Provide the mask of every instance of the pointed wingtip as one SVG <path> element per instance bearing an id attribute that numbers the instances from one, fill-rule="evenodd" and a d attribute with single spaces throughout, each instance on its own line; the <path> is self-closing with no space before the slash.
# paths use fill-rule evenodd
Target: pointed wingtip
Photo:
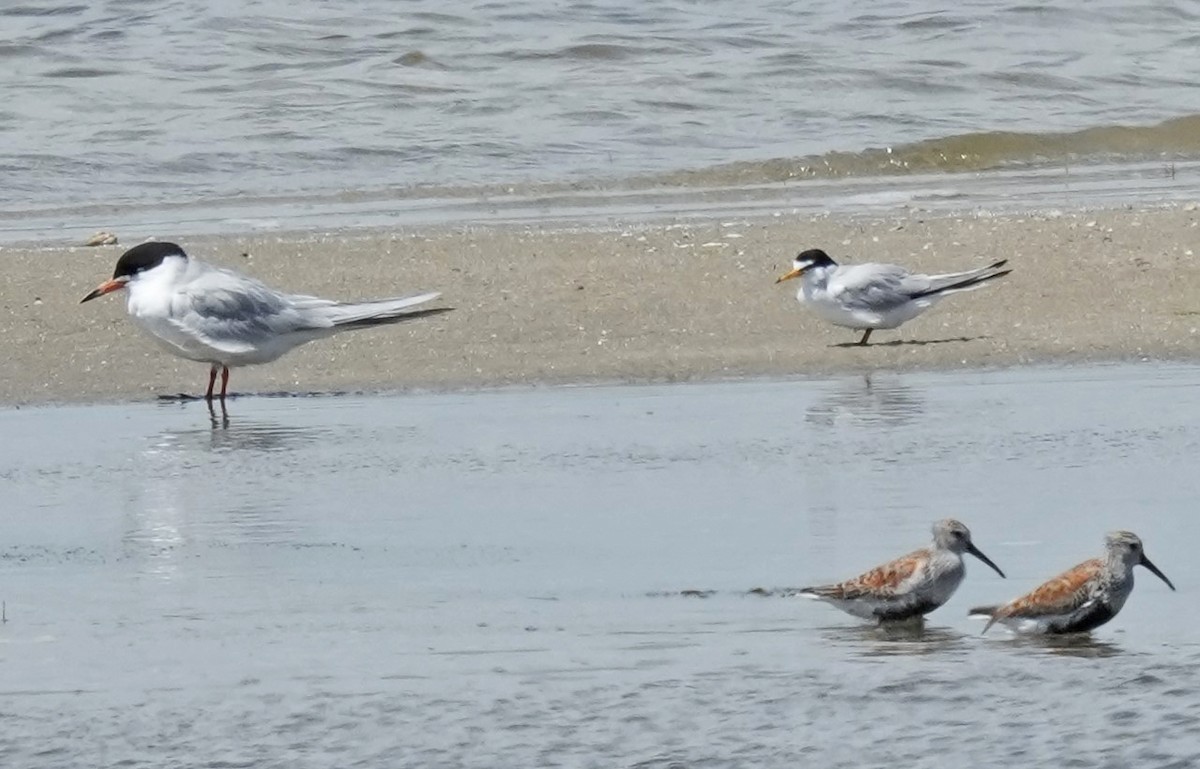
<path id="1" fill-rule="evenodd" d="M 413 305 L 428 302 L 438 298 L 443 294 L 439 291 L 433 291 L 415 295 L 407 298 L 407 301 L 411 302 Z"/>
<path id="2" fill-rule="evenodd" d="M 382 300 L 385 301 L 394 301 L 398 303 L 401 309 L 416 307 L 428 303 L 441 297 L 443 293 L 435 291 L 394 299 L 396 300 Z"/>
<path id="3" fill-rule="evenodd" d="M 981 631 L 980 635 L 985 635 L 997 620 L 996 613 L 999 607 L 993 606 L 984 606 L 982 607 L 974 607 L 968 611 L 968 618 L 975 619 L 986 619 L 987 621 L 984 627 Z"/>

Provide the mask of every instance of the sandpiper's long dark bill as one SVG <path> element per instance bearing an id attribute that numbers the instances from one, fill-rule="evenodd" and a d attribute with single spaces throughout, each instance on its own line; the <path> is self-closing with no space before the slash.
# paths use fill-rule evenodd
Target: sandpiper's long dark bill
<path id="1" fill-rule="evenodd" d="M 970 610 L 970 615 L 988 618 L 984 633 L 994 624 L 999 623 L 1019 633 L 1044 634 L 1058 634 L 1088 632 L 1108 622 L 1119 613 L 1132 591 L 1134 582 L 1133 567 L 1141 565 L 1158 577 L 1173 591 L 1176 586 L 1146 557 L 1141 539 L 1129 531 L 1115 531 L 1105 537 L 1105 556 L 1086 561 L 1049 580 L 1033 590 L 1003 605 L 977 607 Z"/>
<path id="2" fill-rule="evenodd" d="M 1011 270 L 1001 269 L 1008 260 L 1001 260 L 980 268 L 959 272 L 932 275 L 916 274 L 898 265 L 869 263 L 853 265 L 840 265 L 821 249 L 810 249 L 797 254 L 790 271 L 780 276 L 775 283 L 802 278 L 796 298 L 824 320 L 835 325 L 864 331 L 858 345 L 865 345 L 874 329 L 893 329 L 914 318 L 950 294 L 973 290 L 994 279 L 1009 274 Z"/>
<path id="3" fill-rule="evenodd" d="M 439 296 L 435 293 L 362 302 L 343 302 L 277 291 L 252 278 L 189 258 L 177 244 L 151 241 L 131 248 L 119 258 L 112 277 L 82 298 L 82 303 L 122 289 L 127 289 L 127 309 L 132 321 L 172 354 L 211 365 L 206 397 L 211 400 L 218 371 L 222 376 L 221 399 L 226 398 L 230 367 L 268 363 L 302 344 L 348 330 L 395 323 L 445 312 L 453 308 L 415 309 Z"/>
<path id="4" fill-rule="evenodd" d="M 1007 578 L 1002 570 L 989 558 L 973 544 L 969 544 L 965 551 L 972 555 L 987 565 L 1003 578 Z"/>
<path id="5" fill-rule="evenodd" d="M 804 588 L 800 593 L 825 601 L 854 616 L 881 621 L 904 621 L 919 618 L 941 606 L 953 595 L 965 575 L 962 553 L 970 553 L 1004 577 L 1004 572 L 974 545 L 968 528 L 957 520 L 945 519 L 934 524 L 931 545 L 877 567 L 855 578 L 838 583 Z"/>
<path id="6" fill-rule="evenodd" d="M 1162 580 L 1172 591 L 1176 591 L 1176 588 L 1168 577 L 1151 562 L 1143 553 L 1141 558 L 1138 564 L 1144 567 Z"/>

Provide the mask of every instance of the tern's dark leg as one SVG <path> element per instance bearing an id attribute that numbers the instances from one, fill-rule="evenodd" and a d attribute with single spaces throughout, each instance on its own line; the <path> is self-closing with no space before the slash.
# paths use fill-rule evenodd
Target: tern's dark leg
<path id="1" fill-rule="evenodd" d="M 873 330 L 869 328 L 865 330 L 863 335 L 857 344 L 860 346 L 864 346 L 867 345 L 869 337 Z"/>
<path id="2" fill-rule="evenodd" d="M 223 404 L 226 398 L 227 388 L 230 372 L 228 366 L 222 366 L 222 382 L 220 394 L 220 399 Z"/>
<path id="3" fill-rule="evenodd" d="M 210 373 L 207 390 L 205 396 L 206 400 L 211 401 L 213 397 L 213 391 L 218 368 L 217 364 L 211 364 Z"/>

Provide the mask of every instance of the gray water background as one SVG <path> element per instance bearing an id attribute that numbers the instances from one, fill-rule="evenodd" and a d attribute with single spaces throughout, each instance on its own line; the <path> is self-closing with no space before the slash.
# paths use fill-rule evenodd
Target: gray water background
<path id="1" fill-rule="evenodd" d="M 7 766 L 501 767 L 968 766 L 1188 766 L 1200 759 L 1200 646 L 1195 612 L 1200 366 L 1145 364 L 658 386 L 550 388 L 401 396 L 236 399 L 214 422 L 201 401 L 0 409 L 1 596 L 9 620 L 0 627 L 0 764 Z M 930 522 L 947 515 L 962 519 L 1008 580 L 971 561 L 963 587 L 920 634 L 881 632 L 817 602 L 747 593 L 845 577 L 926 543 Z M 1011 597 L 1101 550 L 1105 530 L 1132 528 L 1179 590 L 1176 594 L 1143 570 L 1125 611 L 1089 639 L 1066 643 L 1016 642 L 999 631 L 982 638 L 966 608 Z"/>
<path id="2" fill-rule="evenodd" d="M 770 205 L 810 208 L 895 204 L 1034 205 L 1049 186 L 1053 205 L 1194 196 L 1200 138 L 1200 10 L 1188 2 L 1025 2 L 896 0 L 869 4 L 666 0 L 592 3 L 501 0 L 312 3 L 175 0 L 27 0 L 0 6 L 0 136 L 0 240 L 74 238 L 96 226 L 116 227 L 140 237 L 192 232 L 547 216 L 572 208 L 621 214 L 695 210 L 704 191 L 739 189 L 723 208 L 769 191 Z M 615 196 L 627 189 L 684 191 L 689 200 Z M 803 182 L 871 178 L 866 187 L 824 189 Z M 878 176 L 918 177 L 881 191 Z"/>

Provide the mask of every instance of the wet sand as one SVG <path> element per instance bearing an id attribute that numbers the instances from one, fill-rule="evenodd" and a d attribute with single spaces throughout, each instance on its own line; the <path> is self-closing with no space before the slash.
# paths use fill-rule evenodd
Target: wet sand
<path id="1" fill-rule="evenodd" d="M 122 245 L 101 247 L 8 247 L 0 250 L 6 278 L 0 289 L 0 401 L 10 403 L 143 398 L 203 390 L 207 367 L 163 353 L 129 323 L 119 296 L 80 306 L 80 298 L 107 276 L 123 249 L 151 235 L 180 242 L 191 255 L 241 270 L 282 289 L 350 300 L 440 290 L 455 312 L 395 327 L 353 332 L 301 348 L 272 364 L 233 371 L 233 392 L 441 389 L 532 383 L 695 380 L 755 375 L 801 375 L 882 369 L 903 370 L 1139 359 L 1200 360 L 1200 242 L 1195 205 L 1161 210 L 1118 210 L 1023 216 L 956 216 L 915 212 L 885 216 L 736 218 L 584 228 L 538 225 L 332 233 L 178 238 L 169 233 L 121 233 Z M 846 347 L 859 333 L 823 324 L 795 301 L 796 284 L 773 285 L 798 249 L 820 246 L 842 261 L 894 261 L 925 272 L 964 269 L 1008 257 L 1014 274 L 979 291 L 955 296 L 897 331 L 878 331 L 867 348 Z"/>

